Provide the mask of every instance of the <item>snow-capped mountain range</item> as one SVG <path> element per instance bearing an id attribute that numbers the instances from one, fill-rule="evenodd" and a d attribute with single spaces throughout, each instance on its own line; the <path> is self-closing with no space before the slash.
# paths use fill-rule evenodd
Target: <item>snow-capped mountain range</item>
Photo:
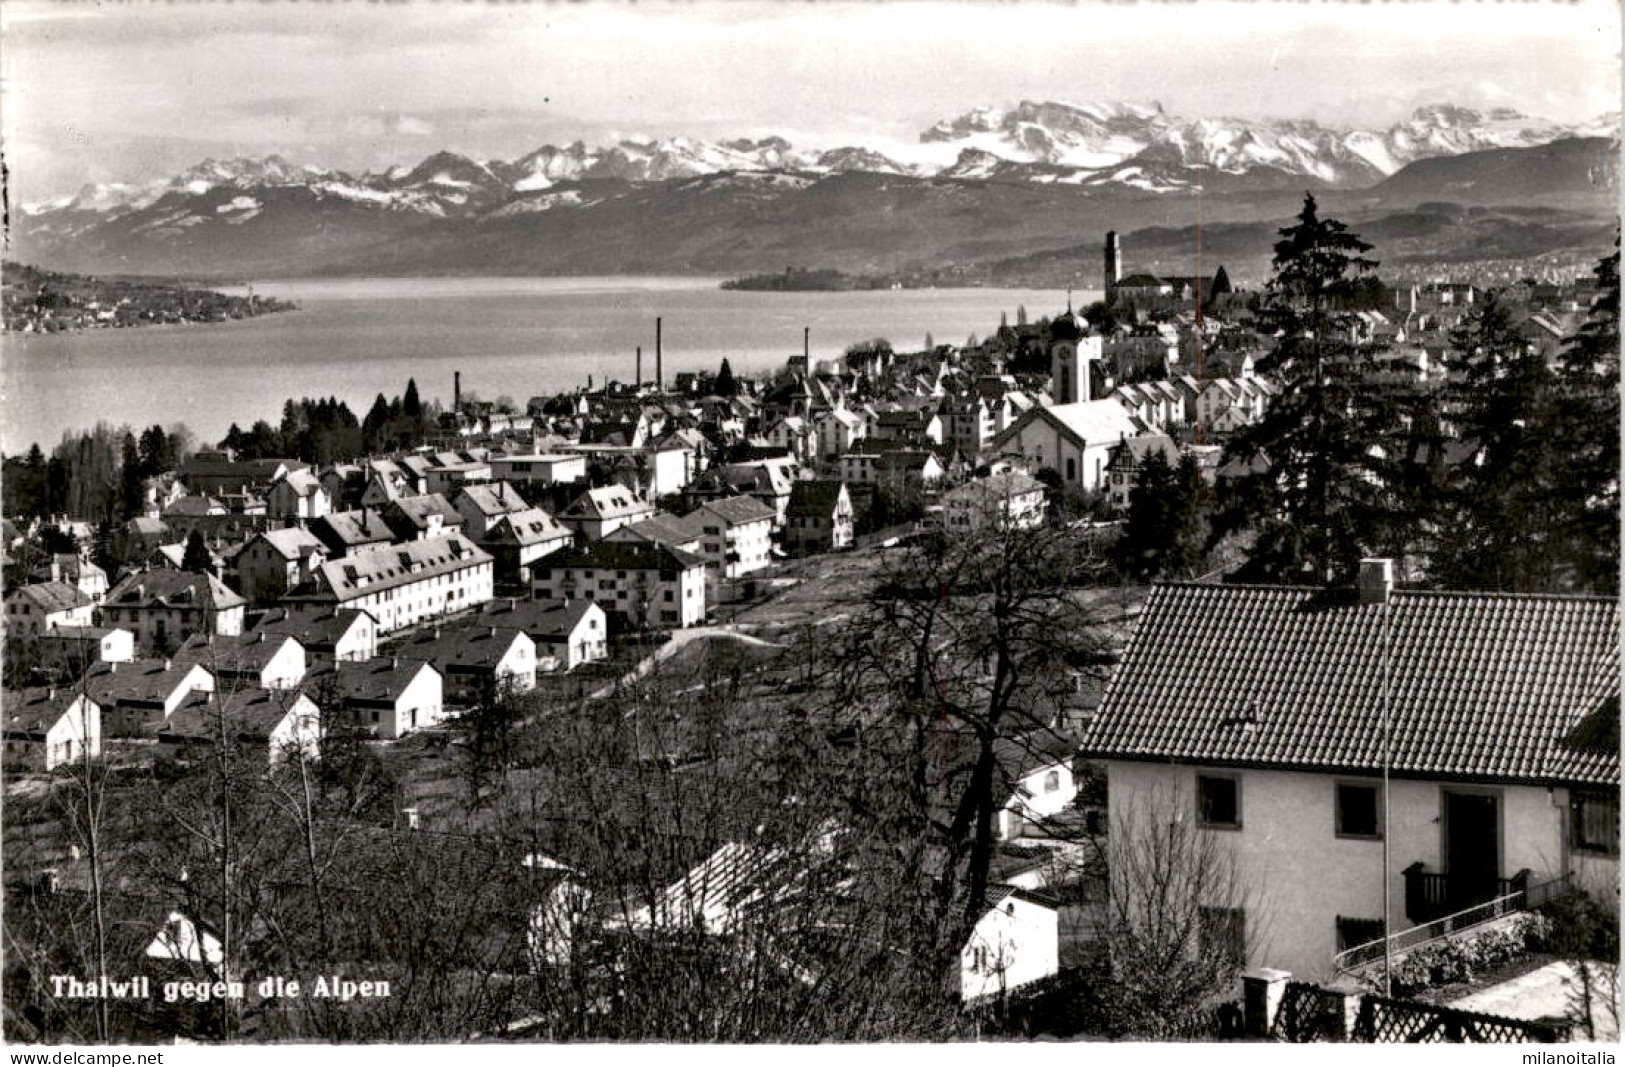
<path id="1" fill-rule="evenodd" d="M 1117 186 L 1159 193 L 1188 188 L 1195 182 L 1311 180 L 1329 187 L 1358 188 L 1374 183 L 1416 160 L 1494 148 L 1528 147 L 1579 136 L 1619 136 L 1619 112 L 1579 125 L 1563 125 L 1500 108 L 1484 112 L 1446 104 L 1419 107 L 1408 119 L 1385 129 L 1337 129 L 1308 120 L 1188 119 L 1169 114 L 1159 104 L 1022 102 L 1008 109 L 981 108 L 931 126 L 911 145 L 798 148 L 778 137 L 710 142 L 683 137 L 543 147 L 510 162 L 477 160 L 439 151 L 414 166 L 357 174 L 288 162 L 276 154 L 263 159 L 208 160 L 173 178 L 146 184 L 115 183 L 87 185 L 77 193 L 23 209 L 38 219 L 64 212 L 104 215 L 146 210 L 174 194 L 193 197 L 224 189 L 243 193 L 215 209 L 232 221 L 246 221 L 257 209 L 256 191 L 297 185 L 320 197 L 441 217 L 544 211 L 584 199 L 579 189 L 549 193 L 558 186 L 603 180 L 643 183 L 723 173 L 780 172 L 818 176 L 856 172 L 964 179 Z"/>

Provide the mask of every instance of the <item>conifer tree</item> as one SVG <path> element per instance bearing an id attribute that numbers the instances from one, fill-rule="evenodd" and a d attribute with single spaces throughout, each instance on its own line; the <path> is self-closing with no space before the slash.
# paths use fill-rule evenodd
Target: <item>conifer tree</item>
<path id="1" fill-rule="evenodd" d="M 1588 319 L 1566 343 L 1559 368 L 1559 398 L 1553 432 L 1567 463 L 1557 489 L 1574 578 L 1581 588 L 1610 595 L 1618 591 L 1620 556 L 1620 320 L 1619 237 L 1616 229 L 1616 250 L 1594 269 L 1601 290 L 1591 307 Z"/>
<path id="2" fill-rule="evenodd" d="M 1363 276 L 1377 265 L 1363 255 L 1372 248 L 1335 219 L 1321 219 L 1313 195 L 1308 195 L 1295 225 L 1283 229 L 1275 247 L 1274 276 L 1263 292 L 1257 315 L 1264 331 L 1277 337 L 1275 349 L 1257 363 L 1259 373 L 1276 381 L 1280 390 L 1260 419 L 1237 434 L 1226 449 L 1226 458 L 1249 464 L 1252 472 L 1229 483 L 1214 536 L 1250 527 L 1255 539 L 1241 575 L 1249 580 L 1315 584 L 1350 580 L 1365 552 L 1392 542 L 1394 514 L 1387 486 L 1398 441 L 1399 416 L 1374 345 L 1358 340 L 1359 319 L 1343 309 Z"/>
<path id="3" fill-rule="evenodd" d="M 183 570 L 195 573 L 209 573 L 212 568 L 210 554 L 201 532 L 194 528 L 187 537 L 182 563 Z"/>
<path id="4" fill-rule="evenodd" d="M 1451 337 L 1452 354 L 1447 363 L 1452 383 L 1444 410 L 1463 446 L 1460 461 L 1450 465 L 1438 512 L 1439 530 L 1429 569 L 1432 583 L 1445 588 L 1483 588 L 1517 592 L 1550 591 L 1561 587 L 1563 562 L 1554 493 L 1564 465 L 1554 433 L 1555 379 L 1544 359 L 1518 331 L 1506 306 L 1492 293 Z"/>
<path id="5" fill-rule="evenodd" d="M 714 395 L 721 397 L 732 397 L 738 393 L 738 385 L 728 360 L 724 357 L 713 386 Z"/>

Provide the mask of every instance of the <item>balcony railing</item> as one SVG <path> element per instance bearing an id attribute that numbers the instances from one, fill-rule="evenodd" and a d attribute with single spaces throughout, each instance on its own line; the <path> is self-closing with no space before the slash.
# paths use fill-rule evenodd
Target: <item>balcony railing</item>
<path id="1" fill-rule="evenodd" d="M 1529 872 L 1526 868 L 1510 878 L 1498 878 L 1492 883 L 1470 881 L 1445 873 L 1426 871 L 1419 861 L 1404 870 L 1406 916 L 1413 922 L 1426 923 L 1474 906 L 1527 889 Z"/>
<path id="2" fill-rule="evenodd" d="M 1390 952 L 1397 957 L 1433 942 L 1444 940 L 1473 928 L 1513 914 L 1540 907 L 1569 889 L 1569 877 L 1565 876 L 1530 886 L 1530 870 L 1524 869 L 1510 879 L 1498 880 L 1503 887 L 1512 887 L 1502 894 L 1451 913 L 1438 916 L 1417 926 L 1345 950 L 1334 957 L 1334 968 L 1339 973 L 1355 971 L 1383 960 Z M 1418 864 L 1406 871 L 1408 888 L 1412 871 L 1422 865 Z"/>

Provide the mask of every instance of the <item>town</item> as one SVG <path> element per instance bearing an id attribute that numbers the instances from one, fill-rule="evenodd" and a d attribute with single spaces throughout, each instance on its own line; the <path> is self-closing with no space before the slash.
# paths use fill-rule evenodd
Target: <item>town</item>
<path id="1" fill-rule="evenodd" d="M 5 1015 L 13 1040 L 448 1040 L 879 1041 L 1013 1036 L 1384 1041 L 1618 1039 L 1618 251 L 1569 282 L 1451 277 L 1386 284 L 1376 250 L 1306 197 L 1262 286 L 1239 288 L 1217 262 L 1176 277 L 1141 269 L 1116 232 L 1101 235 L 1098 302 L 1015 308 L 962 345 L 854 339 L 839 356 L 816 357 L 809 340 L 770 375 L 667 369 L 660 317 L 617 379 L 520 402 L 485 398 L 476 358 L 426 400 L 417 380 L 358 415 L 337 398 L 288 399 L 279 424 L 255 420 L 207 446 L 172 428 L 100 429 L 4 460 Z M 50 983 L 65 973 L 87 982 L 245 983 L 243 997 L 61 998 Z M 264 975 L 381 985 L 388 996 L 289 998 L 255 994 Z"/>

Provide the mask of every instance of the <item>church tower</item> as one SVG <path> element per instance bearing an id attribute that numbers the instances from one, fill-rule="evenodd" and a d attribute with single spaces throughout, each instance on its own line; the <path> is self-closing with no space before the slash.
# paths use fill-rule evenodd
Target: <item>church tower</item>
<path id="1" fill-rule="evenodd" d="M 1121 250 L 1117 231 L 1108 231 L 1105 236 L 1103 275 L 1103 288 L 1108 299 L 1121 280 L 1122 272 Z"/>
<path id="2" fill-rule="evenodd" d="M 1103 347 L 1101 336 L 1088 330 L 1087 326 L 1078 322 L 1069 306 L 1068 310 L 1051 324 L 1051 395 L 1054 405 L 1087 402 L 1093 400 L 1092 377 L 1095 363 L 1101 358 Z"/>

